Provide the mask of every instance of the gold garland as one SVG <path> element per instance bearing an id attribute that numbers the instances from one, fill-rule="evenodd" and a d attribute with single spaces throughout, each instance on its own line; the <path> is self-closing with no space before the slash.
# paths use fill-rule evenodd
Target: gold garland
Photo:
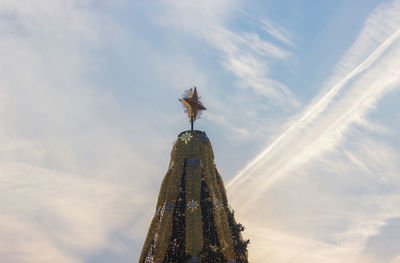
<path id="1" fill-rule="evenodd" d="M 202 217 L 200 204 L 201 192 L 201 182 L 202 172 L 200 164 L 201 160 L 199 158 L 201 155 L 201 142 L 199 136 L 195 136 L 185 147 L 185 155 L 187 159 L 186 178 L 186 225 L 185 246 L 186 254 L 193 256 L 198 257 L 203 247 L 203 240 Z"/>
<path id="2" fill-rule="evenodd" d="M 227 260 L 235 260 L 235 254 L 233 245 L 232 236 L 230 231 L 228 218 L 225 209 L 227 207 L 228 203 L 222 203 L 223 207 L 219 207 L 215 205 L 218 201 L 222 202 L 225 189 L 223 188 L 221 189 L 217 181 L 217 171 L 215 167 L 214 158 L 211 144 L 212 143 L 208 142 L 207 149 L 205 156 L 207 158 L 206 173 L 205 179 L 210 195 L 212 199 L 214 211 L 213 210 L 214 220 L 219 241 L 222 252 Z"/>
<path id="3" fill-rule="evenodd" d="M 154 260 L 155 262 L 159 261 L 162 262 L 165 256 L 170 240 L 172 234 L 173 214 L 173 209 L 178 195 L 181 178 L 183 172 L 184 166 L 184 158 L 183 151 L 179 150 L 180 146 L 179 140 L 175 144 L 174 148 L 171 154 L 171 162 L 174 162 L 174 166 L 171 168 L 172 172 L 170 177 L 167 182 L 165 197 L 166 207 L 164 216 L 160 224 L 160 228 L 159 239 L 155 247 L 154 252 Z"/>

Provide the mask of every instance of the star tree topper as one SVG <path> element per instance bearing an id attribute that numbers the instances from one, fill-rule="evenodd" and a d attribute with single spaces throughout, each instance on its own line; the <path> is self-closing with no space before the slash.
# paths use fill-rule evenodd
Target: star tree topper
<path id="1" fill-rule="evenodd" d="M 183 105 L 185 107 L 188 114 L 189 119 L 191 123 L 191 130 L 193 130 L 193 123 L 196 119 L 201 111 L 206 109 L 202 104 L 200 101 L 198 96 L 196 87 L 193 88 L 195 89 L 191 88 L 185 92 L 185 94 L 182 99 L 179 100 Z"/>

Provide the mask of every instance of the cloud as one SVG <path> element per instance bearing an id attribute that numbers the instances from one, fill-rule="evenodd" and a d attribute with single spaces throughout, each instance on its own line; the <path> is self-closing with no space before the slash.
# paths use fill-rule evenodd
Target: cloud
<path id="1" fill-rule="evenodd" d="M 82 254 L 88 254 L 101 248 L 108 243 L 108 235 L 110 230 L 128 225 L 133 216 L 141 211 L 147 202 L 138 197 L 132 199 L 131 189 L 110 183 L 63 172 L 41 168 L 22 163 L 7 163 L 0 166 L 1 175 L 1 209 L 0 227 L 4 231 L 0 241 L 2 245 L 0 251 L 1 258 L 7 262 L 82 262 Z M 118 249 L 118 243 L 108 244 L 108 248 L 112 250 Z"/>
<path id="2" fill-rule="evenodd" d="M 232 205 L 236 210 L 238 220 L 246 225 L 245 235 L 251 239 L 250 256 L 253 261 L 257 262 L 264 258 L 274 262 L 292 262 L 295 258 L 297 262 L 340 262 L 347 260 L 354 262 L 379 262 L 376 241 L 367 243 L 369 238 L 379 236 L 380 230 L 390 220 L 399 216 L 400 211 L 398 207 L 400 199 L 398 184 L 398 179 L 388 177 L 388 171 L 398 174 L 400 170 L 395 152 L 390 146 L 358 132 L 344 142 L 346 146 L 332 151 L 321 156 L 317 159 L 292 171 L 290 176 L 283 178 L 276 182 L 265 192 L 260 200 L 256 202 L 251 200 L 251 193 L 244 203 L 236 200 L 236 193 L 228 189 L 229 197 Z M 345 152 L 358 157 L 370 170 L 372 174 L 366 174 Z M 399 242 L 398 236 L 384 239 L 394 244 Z M 390 262 L 390 253 L 384 253 L 389 258 L 386 262 Z"/>
<path id="3" fill-rule="evenodd" d="M 395 32 L 399 29 L 398 26 L 400 23 L 399 13 L 400 3 L 399 1 L 390 1 L 383 3 L 374 10 L 374 11 L 367 19 L 357 38 L 351 47 L 346 52 L 343 57 L 341 62 L 336 66 L 335 73 L 332 77 L 327 80 L 326 86 L 328 87 L 332 86 L 346 75 L 365 59 L 365 54 L 370 54 L 375 50 L 377 46 L 381 45 L 384 39 L 388 39 Z"/>
<path id="4" fill-rule="evenodd" d="M 397 181 L 392 177 L 388 179 L 387 174 L 398 174 L 399 170 L 395 164 L 400 154 L 388 145 L 381 144 L 359 130 L 360 126 L 373 129 L 377 126 L 369 124 L 368 113 L 377 109 L 378 101 L 400 86 L 400 78 L 396 72 L 400 65 L 400 22 L 398 18 L 400 14 L 399 1 L 395 1 L 390 4 L 384 4 L 376 9 L 366 21 L 358 39 L 345 55 L 334 74 L 328 80 L 323 92 L 300 114 L 292 118 L 284 132 L 279 135 L 228 184 L 229 198 L 248 227 L 249 235 L 254 238 L 252 259 L 270 258 L 273 262 L 289 262 L 294 258 L 299 262 L 340 262 L 344 260 L 354 262 L 375 262 L 371 257 L 362 252 L 367 239 L 378 232 L 386 220 L 399 216 L 399 210 L 394 208 L 398 203 L 400 197 Z M 264 236 L 279 231 L 283 240 L 280 245 L 275 245 L 281 241 L 258 236 L 260 225 L 264 226 Z M 359 140 L 354 139 L 354 134 L 359 135 Z M 356 56 L 351 52 L 358 50 Z M 267 248 L 273 246 L 276 250 Z"/>
<path id="5" fill-rule="evenodd" d="M 265 40 L 259 32 L 235 30 L 230 22 L 242 2 L 222 1 L 180 1 L 157 3 L 151 11 L 145 9 L 153 4 L 133 3 L 134 8 L 123 1 L 41 1 L 34 4 L 28 1 L 1 1 L 0 6 L 0 120 L 2 124 L 0 131 L 0 230 L 0 258 L 8 262 L 105 262 L 109 259 L 128 262 L 138 254 L 148 227 L 162 174 L 167 165 L 170 142 L 167 137 L 175 137 L 177 123 L 185 119 L 172 120 L 163 106 L 164 95 L 175 97 L 174 92 L 192 84 L 193 79 L 205 87 L 202 93 L 210 110 L 203 118 L 217 125 L 209 125 L 223 135 L 230 131 L 232 146 L 241 138 L 256 138 L 255 144 L 265 140 L 265 135 L 277 130 L 282 116 L 276 113 L 266 117 L 266 112 L 299 107 L 299 101 L 284 84 L 272 77 L 274 63 L 290 61 L 292 54 L 289 48 L 295 45 L 290 31 L 264 18 L 260 18 L 260 27 L 279 41 L 279 45 Z M 398 40 L 393 40 L 351 76 L 351 80 L 326 100 L 326 106 L 320 107 L 300 126 L 305 128 L 290 135 L 290 140 L 274 149 L 274 156 L 259 168 L 278 176 L 274 182 L 265 182 L 264 177 L 246 177 L 250 182 L 241 184 L 246 192 L 249 188 L 260 194 L 258 201 L 239 202 L 232 198 L 239 220 L 244 222 L 252 239 L 251 255 L 256 263 L 265 258 L 288 261 L 298 258 L 308 262 L 322 259 L 353 258 L 373 258 L 379 251 L 368 250 L 377 242 L 373 237 L 386 234 L 384 226 L 397 216 L 397 151 L 388 144 L 356 132 L 358 128 L 381 134 L 394 134 L 392 129 L 366 118 L 366 114 L 377 106 L 378 100 L 397 87 Z M 143 17 L 155 19 L 166 35 L 174 28 L 174 38 L 189 37 L 201 42 L 202 50 L 210 51 L 219 65 L 234 76 L 236 83 L 230 88 L 223 89 L 209 80 L 215 68 L 203 67 L 197 58 L 190 56 L 180 40 L 159 37 L 166 41 L 157 46 L 143 21 Z M 338 69 L 332 80 L 342 79 L 372 51 L 369 47 Z M 395 17 L 395 4 L 380 7 L 381 16 L 375 19 L 378 26 Z M 373 50 L 394 32 L 392 23 L 384 25 L 385 33 L 374 42 Z M 169 52 L 167 42 L 177 44 L 179 51 Z M 146 100 L 161 97 L 156 106 Z M 352 195 L 365 190 L 371 191 L 371 195 Z M 135 11 L 133 17 L 124 13 L 122 9 Z M 236 145 L 231 148 L 249 151 L 250 146 L 241 148 Z M 318 210 L 321 217 L 309 217 Z M 225 158 L 236 151 L 225 151 Z M 347 141 L 350 134 L 360 135 Z M 260 183 L 253 189 L 252 181 Z M 142 79 L 150 79 L 143 86 Z"/>
<path id="6" fill-rule="evenodd" d="M 0 88 L 1 94 L 0 119 L 1 123 L 0 140 L 2 147 L 0 151 L 0 189 L 1 208 L 0 227 L 2 234 L 0 238 L 0 259 L 4 262 L 82 262 L 106 248 L 111 251 L 127 251 L 126 244 L 113 238 L 113 233 L 118 230 L 129 243 L 142 242 L 144 220 L 151 217 L 152 211 L 143 208 L 154 204 L 156 196 L 149 194 L 154 187 L 152 180 L 159 183 L 159 168 L 149 159 L 159 157 L 150 147 L 162 148 L 163 143 L 144 147 L 145 141 L 133 140 L 137 130 L 133 124 L 143 122 L 138 115 L 129 115 L 122 109 L 113 92 L 95 83 L 91 78 L 96 74 L 103 74 L 99 67 L 102 61 L 95 53 L 106 46 L 120 44 L 112 38 L 124 34 L 123 30 L 99 9 L 94 9 L 91 1 L 27 1 L 1 1 L 0 6 Z M 150 180 L 140 180 L 145 175 L 149 175 Z M 143 218 L 135 219 L 139 213 Z"/>
<path id="7" fill-rule="evenodd" d="M 285 28 L 275 23 L 271 20 L 267 18 L 264 18 L 262 22 L 263 22 L 263 29 L 278 40 L 288 45 L 293 46 L 295 45 L 291 39 L 293 38 L 291 33 Z"/>
<path id="8" fill-rule="evenodd" d="M 153 21 L 162 28 L 167 30 L 174 29 L 173 33 L 184 40 L 191 41 L 195 40 L 199 45 L 203 45 L 202 52 L 194 59 L 199 66 L 203 68 L 202 73 L 209 76 L 206 86 L 200 86 L 201 92 L 206 100 L 208 112 L 204 115 L 204 119 L 220 130 L 231 143 L 242 142 L 248 142 L 275 128 L 277 111 L 283 114 L 291 113 L 300 106 L 300 102 L 292 92 L 285 84 L 273 77 L 275 64 L 289 61 L 293 55 L 287 45 L 282 46 L 268 41 L 256 30 L 237 30 L 231 23 L 236 19 L 240 19 L 241 8 L 244 2 L 240 1 L 163 1 L 162 3 L 153 7 L 157 14 L 152 16 Z M 214 77 L 215 63 L 228 73 L 228 81 L 221 82 Z M 281 34 L 290 37 L 290 31 L 274 24 L 276 33 L 281 29 L 286 32 Z M 212 56 L 207 65 L 201 65 L 204 56 Z M 259 32 L 263 24 L 263 18 L 259 19 Z M 191 56 L 198 51 L 194 50 L 187 56 Z M 270 123 L 268 128 L 263 124 Z M 214 100 L 221 97 L 225 99 Z M 225 91 L 223 96 L 220 91 Z M 249 115 L 250 110 L 254 113 Z"/>
<path id="9" fill-rule="evenodd" d="M 311 122 L 315 120 L 329 105 L 332 101 L 350 80 L 361 73 L 377 59 L 380 58 L 381 54 L 396 40 L 400 37 L 400 29 L 395 32 L 387 39 L 363 61 L 341 80 L 338 83 L 319 99 L 312 103 L 307 108 L 301 116 L 293 122 L 285 132 L 280 135 L 277 139 L 260 154 L 239 173 L 229 184 L 230 185 L 234 184 L 249 168 L 254 166 L 254 165 L 268 154 L 288 136 L 292 133 L 303 129 Z M 395 80 L 393 71 L 389 71 L 386 78 L 383 77 L 377 81 L 376 85 L 380 85 L 378 90 L 369 89 L 371 93 L 367 93 L 362 97 L 358 97 L 359 101 L 364 100 L 365 102 L 367 98 L 373 99 L 379 98 L 379 91 L 384 92 L 387 87 Z M 352 113 L 355 118 L 353 121 L 362 122 L 362 118 L 357 118 L 358 116 L 362 117 L 363 113 L 369 109 L 369 107 L 360 107 L 358 114 L 353 112 Z M 394 66 L 390 65 L 385 69 L 393 70 Z M 343 120 L 347 112 L 340 112 L 344 116 L 339 121 Z M 348 105 L 352 111 L 354 109 L 353 105 Z M 349 123 L 345 123 L 344 127 L 349 126 Z M 368 105 L 373 107 L 373 101 Z M 379 84 L 382 84 L 382 80 L 388 83 L 383 82 L 384 86 Z M 360 102 L 357 106 L 363 106 Z M 343 100 L 345 103 L 349 100 Z M 390 62 L 394 63 L 397 61 L 392 61 Z"/>
<path id="10" fill-rule="evenodd" d="M 253 168 L 261 160 L 265 161 L 268 154 L 277 147 L 281 147 L 297 135 L 296 132 L 300 132 L 308 126 L 312 126 L 316 131 L 325 133 L 318 133 L 318 138 L 325 143 L 315 147 L 322 149 L 334 147 L 340 140 L 342 136 L 349 126 L 355 123 L 363 122 L 363 118 L 366 112 L 374 107 L 376 101 L 386 92 L 397 87 L 399 79 L 396 76 L 395 71 L 398 61 L 391 56 L 383 53 L 388 48 L 396 58 L 396 46 L 391 50 L 393 44 L 400 36 L 400 29 L 398 29 L 384 41 L 363 61 L 358 65 L 332 88 L 308 106 L 302 114 L 289 125 L 289 128 L 284 132 L 270 145 L 241 171 L 228 185 L 232 185 L 236 183 L 248 169 Z M 312 122 L 323 114 L 326 109 L 327 115 L 333 117 L 332 119 L 323 118 L 321 122 L 324 126 L 321 127 L 313 126 Z M 359 75 L 364 72 L 380 58 L 385 57 L 386 59 L 371 69 L 365 74 L 360 77 Z M 341 95 L 338 93 L 350 83 L 350 86 L 341 99 L 335 99 Z M 362 78 L 353 83 L 349 82 L 356 77 Z M 320 151 L 306 151 L 310 154 L 316 154 Z M 310 147 L 317 144 L 313 136 L 313 144 L 308 144 Z M 340 105 L 339 110 L 336 106 L 327 107 L 334 104 Z M 365 85 L 369 85 L 369 89 L 364 89 Z M 325 126 L 329 122 L 329 126 Z"/>

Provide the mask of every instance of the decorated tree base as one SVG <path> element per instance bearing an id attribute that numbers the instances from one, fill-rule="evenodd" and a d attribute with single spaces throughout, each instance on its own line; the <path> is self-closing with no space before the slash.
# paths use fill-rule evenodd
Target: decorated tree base
<path id="1" fill-rule="evenodd" d="M 141 254 L 140 263 L 172 263 L 195 262 L 212 263 L 223 262 L 238 263 L 247 262 L 247 250 L 248 240 L 244 241 L 241 235 L 244 228 L 241 224 L 237 224 L 234 217 L 234 213 L 229 206 L 223 181 L 216 168 L 211 144 L 205 132 L 196 131 L 187 131 L 180 134 L 172 149 L 169 169 L 161 185 L 156 211 L 153 219 Z"/>

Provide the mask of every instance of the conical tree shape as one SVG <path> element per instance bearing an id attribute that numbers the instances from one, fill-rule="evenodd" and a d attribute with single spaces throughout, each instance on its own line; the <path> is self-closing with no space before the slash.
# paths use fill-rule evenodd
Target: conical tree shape
<path id="1" fill-rule="evenodd" d="M 223 181 L 216 168 L 211 144 L 205 132 L 196 131 L 187 131 L 180 134 L 172 149 L 169 169 L 163 180 L 160 191 L 155 215 L 153 219 L 141 254 L 140 263 L 171 263 L 198 262 L 209 263 L 218 262 L 240 263 L 247 262 L 247 245 L 250 241 L 244 241 L 241 235 L 244 227 L 235 222 L 234 215 L 229 206 Z"/>

